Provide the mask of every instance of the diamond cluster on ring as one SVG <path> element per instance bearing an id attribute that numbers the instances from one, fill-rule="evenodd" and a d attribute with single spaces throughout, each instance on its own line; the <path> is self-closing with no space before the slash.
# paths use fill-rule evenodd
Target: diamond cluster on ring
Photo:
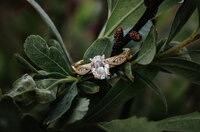
<path id="1" fill-rule="evenodd" d="M 93 74 L 95 78 L 100 79 L 105 79 L 109 74 L 110 76 L 109 69 L 109 65 L 106 59 L 105 58 L 104 54 L 103 56 L 96 56 L 92 59 L 91 60 L 91 71 Z"/>

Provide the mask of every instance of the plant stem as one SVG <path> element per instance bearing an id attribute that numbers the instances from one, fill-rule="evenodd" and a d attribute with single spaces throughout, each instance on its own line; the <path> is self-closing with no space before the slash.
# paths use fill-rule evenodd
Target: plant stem
<path id="1" fill-rule="evenodd" d="M 137 23 L 133 26 L 131 30 L 125 35 L 122 41 L 116 42 L 115 42 L 113 47 L 112 56 L 116 55 L 122 52 L 122 48 L 131 41 L 130 33 L 133 31 L 139 32 L 138 31 L 149 21 L 147 20 L 151 20 L 154 16 L 155 17 L 156 14 L 159 6 L 164 0 L 156 0 L 155 2 L 154 0 L 152 4 L 151 2 L 152 6 L 151 7 L 147 7 L 146 11 L 144 13 Z"/>
<path id="2" fill-rule="evenodd" d="M 178 53 L 179 52 L 181 51 L 179 50 L 186 46 L 190 44 L 195 41 L 200 39 L 200 34 L 198 34 L 194 36 L 194 35 L 195 34 L 191 35 L 192 36 L 181 43 L 164 52 L 157 55 L 156 58 L 158 58 L 167 57 Z"/>
<path id="3" fill-rule="evenodd" d="M 78 80 L 79 79 L 69 76 L 71 77 L 69 77 L 62 79 L 61 79 L 57 81 L 47 88 L 49 91 L 52 87 L 53 88 L 59 84 L 64 83 L 77 82 Z"/>

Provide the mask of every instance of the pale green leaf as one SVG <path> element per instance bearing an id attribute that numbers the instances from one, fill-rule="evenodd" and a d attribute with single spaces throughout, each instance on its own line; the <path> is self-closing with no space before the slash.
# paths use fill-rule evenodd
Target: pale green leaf
<path id="1" fill-rule="evenodd" d="M 61 45 L 60 45 L 62 49 L 63 52 L 65 53 L 67 61 L 69 59 L 71 61 L 72 61 L 70 56 L 65 47 L 65 45 L 60 34 L 52 21 L 49 17 L 45 12 L 35 0 L 27 0 L 27 2 L 29 2 L 35 9 L 46 23 L 50 28 L 53 32 L 56 38 L 57 38 Z"/>
<path id="2" fill-rule="evenodd" d="M 184 115 L 182 115 L 176 116 L 162 120 L 157 122 L 157 127 L 162 130 L 165 131 L 173 131 L 190 132 L 199 132 L 200 128 L 200 114 L 199 112 L 195 112 L 190 114 Z"/>
<path id="3" fill-rule="evenodd" d="M 128 118 L 130 119 L 120 120 L 115 120 L 108 122 L 99 123 L 99 126 L 105 128 L 106 131 L 109 132 L 160 132 L 162 131 L 158 129 L 155 122 L 150 122 L 145 118 L 138 118 L 134 116 L 135 117 Z"/>
<path id="4" fill-rule="evenodd" d="M 68 111 L 71 106 L 72 102 L 77 95 L 78 94 L 76 82 L 75 84 L 74 82 L 64 97 L 57 102 L 56 103 L 53 107 L 49 113 L 47 117 L 44 121 L 45 124 L 49 124 L 55 121 L 59 118 L 66 112 Z"/>
<path id="5" fill-rule="evenodd" d="M 77 103 L 75 107 L 69 117 L 66 122 L 68 123 L 66 124 L 71 124 L 77 121 L 82 119 L 86 114 L 89 108 L 89 106 L 90 100 L 86 98 L 80 98 Z"/>
<path id="6" fill-rule="evenodd" d="M 13 83 L 13 87 L 6 95 L 13 98 L 16 102 L 19 102 L 25 105 L 28 105 L 32 103 L 33 101 L 34 103 L 34 93 L 33 95 L 35 88 L 36 90 L 36 84 L 32 77 L 27 74 L 24 75 Z"/>
<path id="7" fill-rule="evenodd" d="M 57 85 L 53 85 L 58 81 L 60 80 L 57 79 L 42 79 L 44 80 L 35 81 L 37 88 L 36 90 L 35 88 L 36 98 L 39 103 L 47 103 L 52 101 L 56 99 L 57 89 L 58 91 L 58 87 Z M 50 87 L 51 87 L 51 89 L 47 89 Z"/>
<path id="8" fill-rule="evenodd" d="M 138 56 L 134 62 L 137 62 L 138 64 L 145 65 L 150 64 L 154 58 L 154 57 L 156 53 L 156 32 L 154 28 L 153 26 L 149 34 L 146 39 L 143 43 L 140 51 L 139 52 Z"/>
<path id="9" fill-rule="evenodd" d="M 51 46 L 52 47 L 48 47 L 46 41 L 39 36 L 31 35 L 26 40 L 24 45 L 24 49 L 26 54 L 31 60 L 32 62 L 41 68 L 47 71 L 48 72 L 58 72 L 65 75 L 69 75 L 72 74 L 71 71 L 67 65 L 68 65 L 67 63 L 63 57 L 61 52 L 56 48 Z"/>
<path id="10" fill-rule="evenodd" d="M 112 44 L 109 38 L 102 38 L 98 39 L 94 42 L 92 44 L 87 50 L 84 55 L 83 58 L 85 63 L 89 63 L 90 61 L 89 59 L 94 57 L 98 55 L 105 55 L 107 59 L 109 57 L 110 57 L 112 50 Z"/>

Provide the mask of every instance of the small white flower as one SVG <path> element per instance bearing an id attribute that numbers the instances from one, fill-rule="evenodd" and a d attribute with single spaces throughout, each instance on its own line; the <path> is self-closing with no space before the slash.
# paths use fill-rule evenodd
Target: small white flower
<path id="1" fill-rule="evenodd" d="M 95 78 L 100 79 L 104 79 L 109 75 L 110 75 L 109 69 L 109 65 L 106 59 L 105 60 L 105 55 L 101 56 L 96 56 L 92 59 L 90 59 L 91 61 L 91 70 Z"/>

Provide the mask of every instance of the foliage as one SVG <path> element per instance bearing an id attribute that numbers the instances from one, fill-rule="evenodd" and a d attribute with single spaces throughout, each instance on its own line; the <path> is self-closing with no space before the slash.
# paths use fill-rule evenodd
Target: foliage
<path id="1" fill-rule="evenodd" d="M 116 67 L 111 70 L 111 76 L 105 80 L 95 80 L 91 75 L 76 75 L 71 67 L 72 61 L 64 45 L 63 39 L 52 21 L 35 0 L 27 0 L 35 9 L 50 28 L 58 41 L 52 39 L 47 43 L 43 38 L 38 35 L 31 35 L 25 40 L 24 47 L 25 54 L 30 60 L 30 62 L 25 59 L 18 54 L 15 55 L 16 60 L 22 64 L 27 69 L 32 72 L 23 76 L 13 83 L 13 88 L 7 93 L 2 96 L 0 88 L 0 106 L 4 109 L 0 109 L 0 111 L 12 110 L 16 113 L 18 113 L 16 117 L 12 118 L 18 123 L 13 125 L 16 130 L 26 131 L 31 130 L 28 126 L 33 127 L 35 131 L 61 131 L 64 129 L 75 131 L 85 130 L 92 131 L 111 131 L 115 132 L 119 131 L 134 132 L 140 131 L 141 132 L 182 131 L 189 131 L 196 132 L 199 130 L 200 116 L 199 112 L 186 115 L 172 117 L 158 121 L 149 121 L 144 117 L 139 119 L 135 116 L 122 120 L 115 120 L 108 122 L 98 122 L 99 117 L 114 108 L 121 106 L 127 102 L 140 94 L 149 86 L 161 99 L 167 111 L 167 101 L 162 91 L 157 85 L 152 82 L 155 76 L 160 72 L 172 73 L 183 77 L 195 83 L 200 84 L 200 64 L 190 59 L 189 54 L 193 52 L 184 47 L 195 41 L 200 39 L 200 34 L 198 34 L 198 29 L 188 38 L 185 41 L 174 44 L 173 39 L 181 30 L 192 14 L 194 13 L 195 9 L 200 9 L 199 0 L 194 1 L 186 0 L 182 3 L 177 12 L 174 19 L 167 39 L 162 38 L 158 41 L 158 34 L 156 30 L 156 25 L 150 20 L 144 19 L 143 25 L 138 32 L 142 35 L 142 40 L 138 42 L 123 42 L 132 30 L 129 28 L 142 23 L 138 23 L 146 14 L 146 9 L 152 11 L 154 16 L 159 16 L 170 8 L 180 2 L 180 0 L 165 0 L 158 8 L 154 9 L 156 2 L 148 3 L 150 1 L 130 0 L 107 0 L 109 10 L 108 19 L 99 38 L 92 43 L 83 56 L 83 62 L 86 64 L 90 62 L 90 59 L 98 55 L 103 55 L 107 58 L 111 57 L 115 43 L 113 36 L 117 28 L 123 27 L 125 36 L 120 42 L 131 49 L 131 58 L 121 65 Z M 37 119 L 34 115 L 34 109 L 38 106 L 47 106 L 44 117 Z M 28 113 L 32 113 L 32 115 L 24 115 L 22 120 L 19 119 L 24 111 L 23 108 L 29 108 Z M 183 54 L 187 54 L 188 57 L 183 57 Z M 50 130 L 49 128 L 59 129 L 57 130 Z M 3 108 L 9 103 L 8 107 Z M 13 123 L 9 118 L 9 122 Z"/>

